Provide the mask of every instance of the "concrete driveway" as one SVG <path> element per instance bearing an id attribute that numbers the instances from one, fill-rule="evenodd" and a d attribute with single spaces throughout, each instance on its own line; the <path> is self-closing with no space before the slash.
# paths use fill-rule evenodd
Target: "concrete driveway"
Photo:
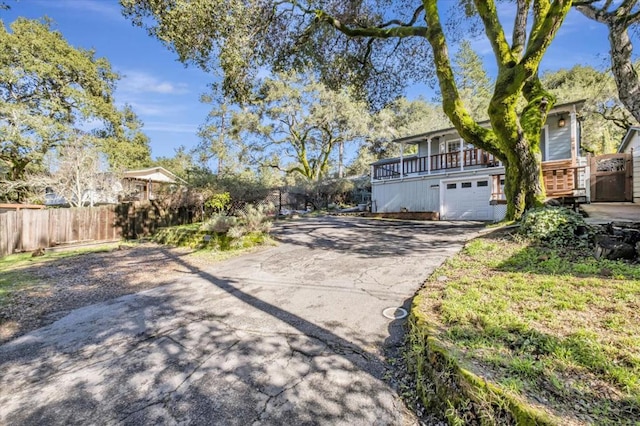
<path id="1" fill-rule="evenodd" d="M 427 276 L 479 228 L 479 224 L 438 222 L 414 223 L 330 217 L 281 222 L 274 229 L 280 245 L 199 269 L 183 262 L 189 273 L 173 284 L 78 309 L 54 323 L 0 346 L 0 424 L 213 424 L 236 425 L 259 424 L 412 424 L 416 421 L 383 378 L 386 368 L 384 352 L 400 344 L 402 321 L 386 319 L 381 313 L 385 308 L 405 306 Z"/>

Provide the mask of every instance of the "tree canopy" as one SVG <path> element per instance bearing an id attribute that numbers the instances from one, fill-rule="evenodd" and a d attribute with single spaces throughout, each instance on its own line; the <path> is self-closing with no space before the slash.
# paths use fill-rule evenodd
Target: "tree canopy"
<path id="1" fill-rule="evenodd" d="M 3 177 L 3 189 L 0 197 L 16 201 L 24 200 L 28 192 L 28 179 L 46 171 L 43 162 L 45 157 L 79 132 L 89 133 L 98 138 L 95 144 L 107 157 L 111 165 L 119 169 L 149 164 L 150 158 L 148 139 L 140 131 L 141 124 L 129 106 L 120 111 L 116 108 L 112 95 L 118 76 L 112 69 L 107 59 L 96 57 L 93 51 L 73 47 L 64 38 L 60 32 L 52 30 L 49 20 L 33 20 L 19 18 L 7 28 L 2 21 L 0 32 L 0 167 Z"/>
<path id="2" fill-rule="evenodd" d="M 510 39 L 500 22 L 495 0 L 461 0 L 457 3 L 432 0 L 391 2 L 384 0 L 366 0 L 355 2 L 328 1 L 273 1 L 247 2 L 240 0 L 213 2 L 202 0 L 121 0 L 126 15 L 172 48 L 184 62 L 194 63 L 205 69 L 221 69 L 224 74 L 224 87 L 229 95 L 245 100 L 252 80 L 260 69 L 267 68 L 274 70 L 311 63 L 327 85 L 334 88 L 345 84 L 364 89 L 373 103 L 388 99 L 411 81 L 427 81 L 435 75 L 439 84 L 444 111 L 463 138 L 474 145 L 492 153 L 505 163 L 506 172 L 507 218 L 519 218 L 526 208 L 539 204 L 545 196 L 541 180 L 540 129 L 554 100 L 553 96 L 544 90 L 538 78 L 539 64 L 571 6 L 571 0 L 524 0 L 500 7 L 513 7 L 515 19 Z M 440 19 L 443 4 L 454 17 L 460 10 L 483 30 L 493 50 L 498 69 L 487 113 L 493 127 L 489 129 L 479 125 L 462 99 L 449 54 L 450 46 L 463 31 L 447 31 L 453 27 Z M 523 109 L 518 106 L 523 97 L 526 101 Z"/>
<path id="3" fill-rule="evenodd" d="M 636 122 L 640 122 L 640 80 L 636 66 L 633 61 L 633 45 L 629 30 L 637 30 L 640 19 L 640 6 L 637 0 L 614 1 L 610 0 L 574 0 L 575 7 L 587 17 L 607 26 L 609 34 L 611 69 L 617 85 L 619 98 L 634 117 Z"/>
<path id="4" fill-rule="evenodd" d="M 48 22 L 20 18 L 11 24 L 11 33 L 3 24 L 0 30 L 0 158 L 8 169 L 10 178 L 19 180 L 30 165 L 37 166 L 49 149 L 62 140 L 71 126 L 77 126 L 92 120 L 98 120 L 104 123 L 117 120 L 117 112 L 112 102 L 112 92 L 117 76 L 104 58 L 95 58 L 94 52 L 75 48 L 68 44 L 59 32 L 51 30 Z"/>
<path id="5" fill-rule="evenodd" d="M 224 103 L 209 116 L 216 119 L 211 126 L 201 129 L 211 134 L 209 138 L 213 150 L 220 155 L 230 149 L 228 144 L 236 143 L 235 149 L 244 152 L 252 164 L 276 168 L 289 174 L 296 173 L 309 180 L 317 180 L 327 176 L 337 150 L 338 160 L 337 172 L 340 176 L 340 165 L 345 165 L 341 155 L 343 145 L 361 139 L 368 129 L 369 115 L 365 104 L 354 100 L 348 90 L 330 90 L 310 74 L 293 72 L 278 73 L 272 78 L 267 78 L 255 88 L 251 104 L 234 108 L 225 125 L 221 120 L 228 106 Z M 225 132 L 227 144 L 222 144 L 220 138 Z"/>

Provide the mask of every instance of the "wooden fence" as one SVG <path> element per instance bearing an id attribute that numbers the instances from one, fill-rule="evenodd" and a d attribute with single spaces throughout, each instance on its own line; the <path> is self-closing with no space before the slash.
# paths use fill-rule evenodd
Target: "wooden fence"
<path id="1" fill-rule="evenodd" d="M 193 212 L 187 209 L 180 209 L 168 211 L 161 208 L 156 204 L 144 203 L 128 203 L 115 206 L 105 206 L 90 208 L 70 208 L 35 210 L 23 210 L 0 212 L 0 257 L 18 252 L 29 251 L 68 243 L 125 239 L 130 239 L 150 235 L 159 227 L 190 223 L 194 217 Z"/>

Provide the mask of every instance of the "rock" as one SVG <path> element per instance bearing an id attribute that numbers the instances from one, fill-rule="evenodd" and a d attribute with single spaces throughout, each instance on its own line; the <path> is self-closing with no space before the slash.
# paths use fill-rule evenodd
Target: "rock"
<path id="1" fill-rule="evenodd" d="M 637 230 L 628 228 L 626 229 L 621 229 L 617 230 L 616 234 L 622 236 L 622 241 L 633 246 L 640 242 L 640 230 Z"/>
<path id="2" fill-rule="evenodd" d="M 595 251 L 594 256 L 598 259 L 606 259 L 613 260 L 622 259 L 631 260 L 636 258 L 636 248 L 629 244 L 621 241 L 612 236 L 604 235 L 600 235 L 596 237 L 595 246 Z"/>

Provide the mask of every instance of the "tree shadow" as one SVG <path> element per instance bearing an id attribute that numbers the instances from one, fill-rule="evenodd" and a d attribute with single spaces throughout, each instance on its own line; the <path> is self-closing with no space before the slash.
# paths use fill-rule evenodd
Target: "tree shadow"
<path id="1" fill-rule="evenodd" d="M 4 322 L 10 322 L 17 325 L 11 334 L 0 338 L 0 343 L 8 341 L 34 329 L 50 324 L 75 309 L 91 304 L 104 301 L 150 288 L 170 284 L 188 272 L 178 264 L 167 258 L 165 248 L 153 245 L 143 245 L 131 247 L 122 246 L 107 252 L 82 253 L 73 256 L 44 261 L 40 259 L 35 263 L 16 268 L 11 271 L 20 275 L 22 279 L 32 281 L 34 285 L 18 291 L 8 298 L 6 303 L 0 304 L 0 325 Z M 159 269 L 163 271 L 162 275 L 151 280 L 146 279 L 149 272 Z M 188 255 L 188 251 L 175 250 L 171 250 L 175 258 Z"/>
<path id="2" fill-rule="evenodd" d="M 0 382 L 0 423 L 19 424 L 75 424 L 93 422 L 132 424 L 150 423 L 231 424 L 402 424 L 406 413 L 392 391 L 381 381 L 386 368 L 379 355 L 366 349 L 367 341 L 355 331 L 344 337 L 244 291 L 240 282 L 220 278 L 188 263 L 167 249 L 163 255 L 191 273 L 179 284 L 154 289 L 76 310 L 53 324 L 0 346 L 0 368 L 3 372 Z"/>
<path id="3" fill-rule="evenodd" d="M 485 225 L 477 222 L 415 222 L 378 220 L 362 218 L 330 217 L 308 218 L 292 221 L 279 221 L 272 231 L 272 235 L 278 242 L 307 247 L 314 250 L 330 250 L 358 255 L 365 258 L 376 257 L 415 255 L 436 253 L 450 248 L 453 240 L 459 240 L 462 233 L 476 231 Z"/>

